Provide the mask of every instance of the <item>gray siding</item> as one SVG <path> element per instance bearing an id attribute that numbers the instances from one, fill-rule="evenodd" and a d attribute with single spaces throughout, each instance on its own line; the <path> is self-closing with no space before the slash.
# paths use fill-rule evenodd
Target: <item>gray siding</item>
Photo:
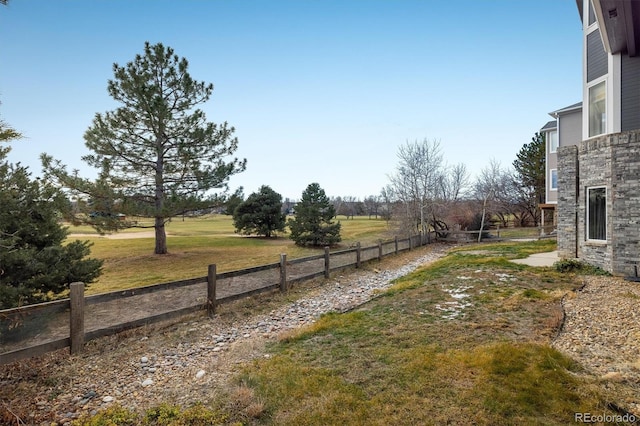
<path id="1" fill-rule="evenodd" d="M 588 25 L 592 25 L 596 20 L 595 13 L 592 6 L 591 2 L 589 2 L 588 19 Z"/>
<path id="2" fill-rule="evenodd" d="M 553 153 L 548 153 L 548 158 L 547 156 L 548 164 L 547 162 L 548 168 L 547 167 L 548 170 L 553 169 L 558 169 L 557 154 L 556 152 Z"/>
<path id="3" fill-rule="evenodd" d="M 587 35 L 587 82 L 590 82 L 598 78 L 607 74 L 608 70 L 608 59 L 602 43 L 599 30 L 597 30 Z"/>
<path id="4" fill-rule="evenodd" d="M 550 169 L 558 169 L 557 160 L 557 152 L 551 152 L 549 143 L 546 144 L 546 177 L 545 175 L 546 183 L 546 203 L 553 203 L 557 202 L 557 190 L 551 190 Z M 546 131 L 545 139 L 549 142 L 549 135 L 552 131 L 556 131 L 556 129 L 551 129 L 553 130 Z"/>
<path id="5" fill-rule="evenodd" d="M 582 108 L 559 116 L 559 146 L 567 146 L 579 144 L 582 140 Z"/>
<path id="6" fill-rule="evenodd" d="M 640 129 L 640 57 L 633 57 L 623 54 L 621 57 L 621 130 L 626 131 Z"/>

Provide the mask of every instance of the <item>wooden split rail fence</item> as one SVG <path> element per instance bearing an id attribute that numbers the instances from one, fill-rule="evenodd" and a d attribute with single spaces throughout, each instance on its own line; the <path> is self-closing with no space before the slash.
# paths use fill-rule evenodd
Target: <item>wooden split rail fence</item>
<path id="1" fill-rule="evenodd" d="M 209 265 L 207 276 L 95 295 L 84 296 L 84 283 L 72 283 L 70 289 L 70 297 L 66 299 L 0 311 L 0 365 L 69 347 L 72 354 L 80 352 L 87 341 L 114 334 L 129 329 L 182 316 L 189 313 L 206 309 L 209 315 L 213 316 L 219 304 L 269 291 L 287 291 L 294 283 L 322 276 L 329 279 L 331 272 L 351 267 L 359 267 L 363 263 L 424 245 L 431 241 L 431 235 L 417 235 L 403 239 L 398 238 L 367 247 L 361 247 L 360 243 L 349 249 L 331 252 L 328 247 L 320 255 L 288 260 L 286 254 L 281 254 L 279 262 L 236 271 L 217 273 L 217 265 Z"/>

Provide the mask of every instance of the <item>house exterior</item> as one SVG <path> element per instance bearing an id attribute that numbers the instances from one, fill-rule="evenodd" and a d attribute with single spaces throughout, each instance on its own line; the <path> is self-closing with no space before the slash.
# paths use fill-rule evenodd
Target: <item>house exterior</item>
<path id="1" fill-rule="evenodd" d="M 563 143 L 562 117 L 559 122 L 559 146 L 557 152 L 557 182 L 558 250 L 561 258 L 578 258 L 618 275 L 631 275 L 640 259 L 640 55 L 640 2 L 624 0 L 576 0 L 583 24 L 583 100 L 581 112 L 581 137 L 576 144 Z"/>
<path id="2" fill-rule="evenodd" d="M 546 142 L 545 155 L 545 174 L 546 178 L 545 195 L 545 203 L 540 205 L 542 216 L 542 220 L 544 233 L 548 233 L 552 230 L 556 230 L 557 222 L 558 182 L 558 149 L 563 146 L 577 145 L 582 139 L 582 103 L 580 102 L 552 112 L 548 114 L 555 119 L 548 122 L 541 128 L 540 132 L 544 137 Z"/>
<path id="3" fill-rule="evenodd" d="M 546 145 L 545 150 L 545 202 L 539 205 L 541 212 L 541 223 L 542 229 L 541 236 L 554 231 L 557 224 L 556 208 L 557 202 L 557 151 L 558 143 L 557 120 L 547 122 L 541 129 L 540 132 L 544 137 Z"/>

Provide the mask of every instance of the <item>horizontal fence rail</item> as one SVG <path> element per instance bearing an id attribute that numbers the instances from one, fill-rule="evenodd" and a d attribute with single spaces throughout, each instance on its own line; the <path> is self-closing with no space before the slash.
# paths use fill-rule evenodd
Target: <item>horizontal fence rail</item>
<path id="1" fill-rule="evenodd" d="M 72 283 L 70 298 L 61 300 L 0 311 L 0 364 L 7 364 L 22 359 L 69 347 L 71 353 L 80 352 L 87 341 L 114 334 L 129 329 L 175 318 L 197 311 L 206 310 L 210 316 L 214 315 L 217 305 L 268 291 L 287 291 L 294 283 L 318 277 L 330 278 L 330 273 L 351 267 L 359 268 L 361 264 L 409 250 L 435 239 L 435 235 L 418 235 L 401 239 L 397 237 L 389 241 L 380 241 L 375 245 L 362 248 L 359 242 L 353 247 L 332 252 L 326 246 L 323 254 L 288 260 L 286 254 L 281 254 L 280 262 L 217 274 L 217 265 L 209 265 L 207 276 L 88 296 L 84 296 L 84 283 Z"/>

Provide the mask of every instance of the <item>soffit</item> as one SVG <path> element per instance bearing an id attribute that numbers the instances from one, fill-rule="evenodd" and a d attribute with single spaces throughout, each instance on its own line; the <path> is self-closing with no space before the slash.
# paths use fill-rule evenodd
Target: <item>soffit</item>
<path id="1" fill-rule="evenodd" d="M 636 56 L 640 51 L 640 2 L 632 0 L 594 0 L 594 5 L 603 37 L 606 37 L 605 46 L 612 54 L 626 52 L 631 56 Z"/>

